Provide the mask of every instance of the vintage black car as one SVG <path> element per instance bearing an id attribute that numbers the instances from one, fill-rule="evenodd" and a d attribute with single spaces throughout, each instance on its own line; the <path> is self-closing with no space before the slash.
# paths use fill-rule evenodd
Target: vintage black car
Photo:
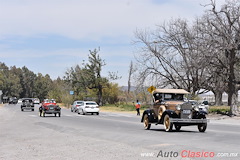
<path id="1" fill-rule="evenodd" d="M 56 118 L 57 114 L 60 118 L 61 114 L 61 109 L 57 104 L 56 106 L 56 101 L 52 99 L 51 100 L 47 99 L 45 99 L 42 103 L 42 104 L 39 108 L 39 116 L 41 117 L 45 117 L 46 114 L 54 114 Z"/>
<path id="2" fill-rule="evenodd" d="M 189 94 L 188 92 L 182 89 L 150 89 L 151 92 L 153 97 L 153 105 L 148 109 L 144 111 L 141 121 L 142 122 L 144 123 L 144 128 L 146 129 L 150 129 L 152 123 L 153 124 L 163 124 L 165 128 L 165 131 L 172 131 L 173 125 L 174 125 L 176 130 L 179 131 L 183 125 L 184 126 L 197 125 L 200 132 L 205 132 L 207 125 L 208 120 L 206 118 L 207 113 L 205 111 L 201 110 L 196 106 L 191 106 L 193 105 L 189 102 L 184 100 L 184 95 Z"/>
<path id="3" fill-rule="evenodd" d="M 34 111 L 34 104 L 32 98 L 23 98 L 22 101 L 21 107 L 21 111 L 28 110 Z"/>

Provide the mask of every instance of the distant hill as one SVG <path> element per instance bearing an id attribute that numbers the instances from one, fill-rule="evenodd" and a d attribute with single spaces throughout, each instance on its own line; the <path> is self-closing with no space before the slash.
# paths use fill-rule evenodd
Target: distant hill
<path id="1" fill-rule="evenodd" d="M 128 86 L 122 86 L 121 85 L 120 90 L 125 91 L 129 90 L 128 89 Z M 130 91 L 135 91 L 137 87 L 133 86 L 131 86 Z"/>

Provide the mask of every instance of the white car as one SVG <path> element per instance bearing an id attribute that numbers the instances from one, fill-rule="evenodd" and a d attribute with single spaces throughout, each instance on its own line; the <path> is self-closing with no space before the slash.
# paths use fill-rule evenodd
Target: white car
<path id="1" fill-rule="evenodd" d="M 189 100 L 189 102 L 193 105 L 191 106 L 196 107 L 199 109 L 197 110 L 204 111 L 207 113 L 208 113 L 209 107 L 208 102 L 205 101 L 201 104 L 200 105 L 197 101 L 193 100 Z"/>
<path id="2" fill-rule="evenodd" d="M 98 116 L 99 114 L 99 106 L 96 102 L 92 101 L 85 101 L 84 100 L 83 105 L 81 105 L 78 111 L 78 114 L 82 114 L 81 113 L 84 115 L 88 113 L 94 114 L 95 112 Z"/>
<path id="3" fill-rule="evenodd" d="M 71 112 L 77 112 L 79 110 L 80 106 L 84 104 L 83 102 L 85 101 L 81 101 L 77 100 L 79 101 L 74 101 L 74 102 L 71 107 Z"/>
<path id="4" fill-rule="evenodd" d="M 22 104 L 22 99 L 18 99 L 18 103 L 17 101 L 18 104 Z"/>
<path id="5" fill-rule="evenodd" d="M 39 98 L 33 98 L 33 103 L 36 104 L 40 104 L 40 102 Z"/>

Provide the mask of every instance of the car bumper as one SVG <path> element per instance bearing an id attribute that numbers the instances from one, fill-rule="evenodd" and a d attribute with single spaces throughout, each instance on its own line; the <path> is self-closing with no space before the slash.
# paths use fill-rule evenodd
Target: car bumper
<path id="1" fill-rule="evenodd" d="M 21 109 L 29 109 L 30 110 L 35 108 L 33 107 L 21 107 Z"/>
<path id="2" fill-rule="evenodd" d="M 186 123 L 193 124 L 198 124 L 210 122 L 210 120 L 208 119 L 184 119 L 174 118 L 170 118 L 170 122 L 175 123 L 181 123 L 188 124 Z"/>
<path id="3" fill-rule="evenodd" d="M 99 108 L 85 108 L 84 111 L 86 113 L 98 113 L 99 112 Z"/>
<path id="4" fill-rule="evenodd" d="M 59 113 L 62 111 L 53 111 L 49 110 L 51 111 L 47 110 L 45 111 L 44 112 L 44 113 L 48 114 L 52 114 Z"/>

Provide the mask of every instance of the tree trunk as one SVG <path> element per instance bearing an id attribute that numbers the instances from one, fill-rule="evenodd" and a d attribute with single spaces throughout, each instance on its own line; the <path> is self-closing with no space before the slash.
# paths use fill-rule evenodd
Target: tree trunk
<path id="1" fill-rule="evenodd" d="M 214 92 L 215 100 L 215 105 L 217 106 L 221 106 L 223 104 L 222 101 L 222 92 Z"/>
<path id="2" fill-rule="evenodd" d="M 98 88 L 98 102 L 101 107 L 103 104 L 102 93 L 103 95 L 102 90 L 102 85 L 99 85 Z"/>
<path id="3" fill-rule="evenodd" d="M 236 115 L 238 111 L 237 104 L 238 94 L 236 91 L 232 96 L 232 101 L 231 99 L 232 103 L 230 106 L 230 111 L 229 115 L 232 116 L 232 115 Z"/>
<path id="4" fill-rule="evenodd" d="M 234 114 L 234 110 L 236 109 L 234 109 L 236 106 L 236 91 L 235 78 L 234 69 L 236 54 L 236 53 L 233 49 L 229 51 L 227 51 L 229 62 L 229 69 L 228 86 L 228 104 L 230 107 L 230 113 L 228 114 L 232 115 Z"/>

